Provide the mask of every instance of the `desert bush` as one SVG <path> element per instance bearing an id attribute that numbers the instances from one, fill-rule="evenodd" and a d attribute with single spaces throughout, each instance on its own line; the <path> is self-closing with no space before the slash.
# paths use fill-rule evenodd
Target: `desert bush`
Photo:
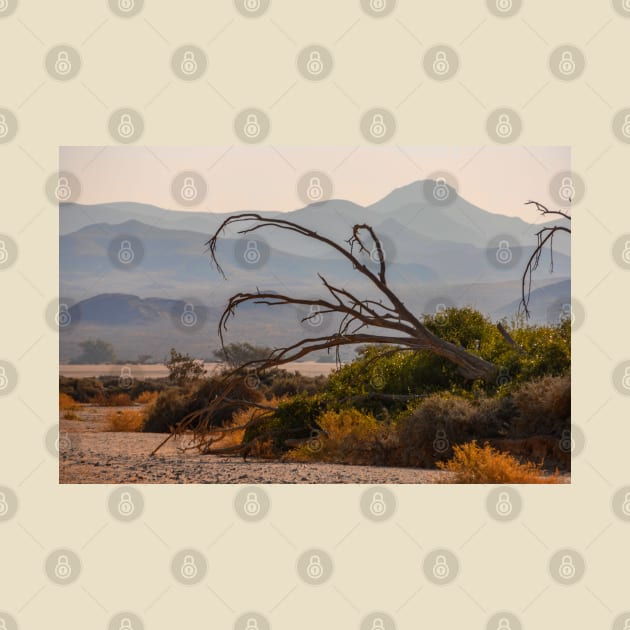
<path id="1" fill-rule="evenodd" d="M 142 404 L 154 404 L 158 396 L 158 391 L 144 391 L 136 397 L 135 402 Z"/>
<path id="2" fill-rule="evenodd" d="M 75 378 L 59 376 L 59 391 L 70 396 L 78 403 L 85 403 L 106 404 L 106 400 L 114 394 L 124 393 L 135 399 L 144 392 L 158 392 L 173 386 L 163 379 L 150 379 L 144 380 L 134 379 L 130 387 L 121 383 L 119 376 L 106 376 L 98 378 L 89 377 L 83 378 Z"/>
<path id="3" fill-rule="evenodd" d="M 319 416 L 318 423 L 322 431 L 316 438 L 307 441 L 286 454 L 285 458 L 292 461 L 331 461 L 339 463 L 381 465 L 385 464 L 387 459 L 387 442 L 392 433 L 372 415 L 363 413 L 355 409 L 347 409 L 339 411 L 328 411 Z"/>
<path id="4" fill-rule="evenodd" d="M 206 408 L 216 393 L 217 379 L 211 378 L 191 383 L 183 387 L 173 387 L 160 392 L 154 403 L 150 408 L 144 430 L 148 432 L 168 432 L 189 414 Z M 257 388 L 248 386 L 247 382 L 242 381 L 231 391 L 230 398 L 258 403 L 263 397 L 261 393 Z M 235 406 L 226 406 L 214 412 L 211 423 L 215 426 L 222 426 L 232 421 L 234 412 L 241 407 Z"/>
<path id="5" fill-rule="evenodd" d="M 383 400 L 388 394 L 423 396 L 438 392 L 448 392 L 460 394 L 484 392 L 506 394 L 521 383 L 544 376 L 563 376 L 570 372 L 570 322 L 564 320 L 553 326 L 528 326 L 519 321 L 502 323 L 523 351 L 522 353 L 504 340 L 494 323 L 473 308 L 459 308 L 449 308 L 438 314 L 424 316 L 423 323 L 435 334 L 495 364 L 500 369 L 496 381 L 487 383 L 465 381 L 451 362 L 426 351 L 413 352 L 398 350 L 393 346 L 372 346 L 361 348 L 357 359 L 331 374 L 325 389 L 331 406 L 339 406 L 349 399 L 359 409 L 380 416 L 383 410 L 392 415 L 404 411 L 405 403 L 397 400 Z"/>
<path id="6" fill-rule="evenodd" d="M 78 408 L 77 402 L 67 393 L 61 392 L 59 395 L 59 410 L 74 410 Z"/>
<path id="7" fill-rule="evenodd" d="M 453 458 L 446 462 L 438 462 L 438 468 L 455 474 L 453 481 L 457 483 L 484 484 L 488 483 L 493 484 L 558 483 L 558 475 L 545 475 L 541 464 L 530 462 L 522 463 L 508 453 L 498 451 L 486 443 L 483 447 L 478 446 L 475 440 L 471 442 L 455 446 Z"/>
<path id="8" fill-rule="evenodd" d="M 398 441 L 395 458 L 398 465 L 420 467 L 434 467 L 437 461 L 448 459 L 453 453 L 453 446 L 481 437 L 485 438 L 498 437 L 506 434 L 506 423 L 512 411 L 511 402 L 506 398 L 492 398 L 482 397 L 476 400 L 444 393 L 431 395 L 424 400 L 413 410 L 399 418 L 397 425 Z"/>
<path id="9" fill-rule="evenodd" d="M 262 391 L 267 399 L 276 398 L 300 394 L 313 395 L 322 391 L 327 383 L 327 376 L 317 376 L 313 377 L 305 376 L 296 371 L 292 372 L 282 369 L 274 369 L 263 373 L 260 378 Z"/>
<path id="10" fill-rule="evenodd" d="M 87 403 L 104 392 L 104 388 L 102 382 L 95 378 L 79 378 L 81 379 L 59 376 L 59 388 L 60 394 L 66 394 L 74 399 L 77 403 Z"/>
<path id="11" fill-rule="evenodd" d="M 120 432 L 137 432 L 141 431 L 146 419 L 145 413 L 140 410 L 127 409 L 129 410 L 119 410 L 109 413 L 107 417 L 107 425 L 109 431 Z"/>
<path id="12" fill-rule="evenodd" d="M 102 404 L 106 406 L 130 406 L 132 403 L 131 397 L 128 393 L 124 392 L 119 392 L 117 393 L 112 393 L 111 395 L 104 397 Z"/>
<path id="13" fill-rule="evenodd" d="M 548 376 L 521 384 L 512 392 L 512 397 L 516 411 L 510 433 L 511 437 L 518 437 L 536 435 L 549 435 L 560 437 L 564 431 L 570 428 L 571 408 L 571 388 L 570 375 L 559 377 Z"/>
<path id="14" fill-rule="evenodd" d="M 318 419 L 325 407 L 322 399 L 319 395 L 309 396 L 301 393 L 289 400 L 283 401 L 277 404 L 277 409 L 272 416 L 259 424 L 247 428 L 243 437 L 243 442 L 247 443 L 252 441 L 261 442 L 269 441 L 267 451 L 274 456 L 278 456 L 287 451 L 290 447 L 286 444 L 286 440 L 307 439 L 319 428 Z"/>

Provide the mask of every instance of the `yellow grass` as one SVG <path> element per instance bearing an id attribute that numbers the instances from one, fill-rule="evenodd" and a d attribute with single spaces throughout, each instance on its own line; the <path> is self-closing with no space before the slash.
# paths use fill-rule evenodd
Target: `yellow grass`
<path id="1" fill-rule="evenodd" d="M 559 483 L 558 473 L 551 475 L 546 475 L 542 469 L 542 465 L 531 462 L 521 463 L 510 454 L 496 450 L 486 443 L 482 448 L 473 440 L 472 442 L 454 446 L 454 457 L 446 462 L 437 462 L 439 469 L 455 473 L 455 483 L 526 484 Z"/>
<path id="2" fill-rule="evenodd" d="M 151 404 L 155 402 L 158 396 L 158 391 L 143 391 L 134 401 L 141 404 Z"/>
<path id="3" fill-rule="evenodd" d="M 144 410 L 127 409 L 129 410 L 121 410 L 110 412 L 107 417 L 108 427 L 110 431 L 121 432 L 137 432 L 141 431 L 146 419 L 146 414 Z"/>
<path id="4" fill-rule="evenodd" d="M 78 408 L 78 403 L 69 395 L 65 393 L 59 393 L 59 410 L 74 410 Z"/>

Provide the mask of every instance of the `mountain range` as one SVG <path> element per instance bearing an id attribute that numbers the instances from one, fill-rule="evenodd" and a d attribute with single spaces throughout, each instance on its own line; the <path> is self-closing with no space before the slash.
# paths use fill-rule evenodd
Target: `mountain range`
<path id="1" fill-rule="evenodd" d="M 217 253 L 226 278 L 211 264 L 205 243 L 231 213 L 182 212 L 143 204 L 123 202 L 88 206 L 71 203 L 60 205 L 60 289 L 62 300 L 73 305 L 80 324 L 61 334 L 62 360 L 74 355 L 80 339 L 99 336 L 114 344 L 119 353 L 135 352 L 142 336 L 152 335 L 154 344 L 170 346 L 167 337 L 174 330 L 168 315 L 180 303 L 192 302 L 207 310 L 208 340 L 202 356 L 208 356 L 217 345 L 215 324 L 230 294 L 258 288 L 311 297 L 322 292 L 319 274 L 366 297 L 374 297 L 372 290 L 338 252 L 298 235 L 272 228 L 241 236 L 236 232 L 247 225 L 230 226 L 219 241 Z M 366 223 L 374 227 L 384 247 L 390 285 L 418 313 L 431 306 L 437 299 L 456 304 L 470 304 L 493 317 L 512 317 L 518 308 L 521 273 L 536 244 L 536 231 L 546 224 L 535 224 L 539 217 L 532 211 L 532 222 L 485 211 L 448 189 L 451 202 L 444 206 L 427 194 L 434 182 L 424 180 L 397 189 L 367 208 L 346 200 L 330 200 L 282 213 L 282 218 L 301 224 L 341 243 L 350 237 L 353 224 Z M 531 305 L 535 321 L 544 321 L 551 305 L 570 297 L 570 241 L 558 239 L 554 246 L 554 274 L 548 274 L 549 252 L 544 254 L 534 280 Z M 293 325 L 295 334 L 300 334 L 299 319 L 293 312 L 286 316 L 251 308 L 234 319 L 234 335 L 267 345 L 285 340 Z M 112 247 L 126 240 L 138 245 L 136 266 L 117 265 Z M 247 265 L 242 256 L 253 240 L 262 259 L 258 265 Z M 501 265 L 497 256 L 500 241 L 508 243 L 509 262 Z M 185 330 L 181 342 L 192 349 L 199 340 Z M 377 268 L 367 252 L 361 260 Z M 270 217 L 280 214 L 265 212 L 260 215 Z"/>

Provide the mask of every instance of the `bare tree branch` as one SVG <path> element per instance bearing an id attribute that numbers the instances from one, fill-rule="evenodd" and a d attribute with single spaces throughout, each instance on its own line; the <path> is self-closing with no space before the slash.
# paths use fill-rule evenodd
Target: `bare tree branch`
<path id="1" fill-rule="evenodd" d="M 553 272 L 553 241 L 557 233 L 562 232 L 571 234 L 571 228 L 563 225 L 555 225 L 551 226 L 546 226 L 536 232 L 537 244 L 526 264 L 521 281 L 521 301 L 518 309 L 528 318 L 530 317 L 529 304 L 531 295 L 532 279 L 533 273 L 537 270 L 541 256 L 547 243 L 549 243 L 550 261 L 550 272 Z M 571 222 L 571 216 L 566 211 L 558 210 L 551 210 L 539 202 L 530 200 L 524 205 L 534 205 L 541 215 L 545 216 L 550 215 L 554 215 L 559 216 Z"/>

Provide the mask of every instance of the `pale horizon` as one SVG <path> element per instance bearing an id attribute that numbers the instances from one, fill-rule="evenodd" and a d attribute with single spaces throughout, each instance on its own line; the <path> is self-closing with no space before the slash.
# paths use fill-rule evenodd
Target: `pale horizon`
<path id="1" fill-rule="evenodd" d="M 59 170 L 73 173 L 81 182 L 81 193 L 76 202 L 88 205 L 122 202 L 144 203 L 171 210 L 224 213 L 250 210 L 287 212 L 305 206 L 297 191 L 297 182 L 308 171 L 321 171 L 329 175 L 334 186 L 332 198 L 348 200 L 363 206 L 369 206 L 396 189 L 416 181 L 430 178 L 442 170 L 456 177 L 459 196 L 489 212 L 518 217 L 533 223 L 538 216 L 524 203 L 531 198 L 546 205 L 555 206 L 549 190 L 550 181 L 557 173 L 571 170 L 570 147 L 394 147 L 243 147 L 135 147 L 61 147 L 59 151 Z M 208 191 L 204 203 L 191 207 L 179 205 L 171 193 L 171 181 L 182 171 L 197 171 L 207 180 Z"/>

